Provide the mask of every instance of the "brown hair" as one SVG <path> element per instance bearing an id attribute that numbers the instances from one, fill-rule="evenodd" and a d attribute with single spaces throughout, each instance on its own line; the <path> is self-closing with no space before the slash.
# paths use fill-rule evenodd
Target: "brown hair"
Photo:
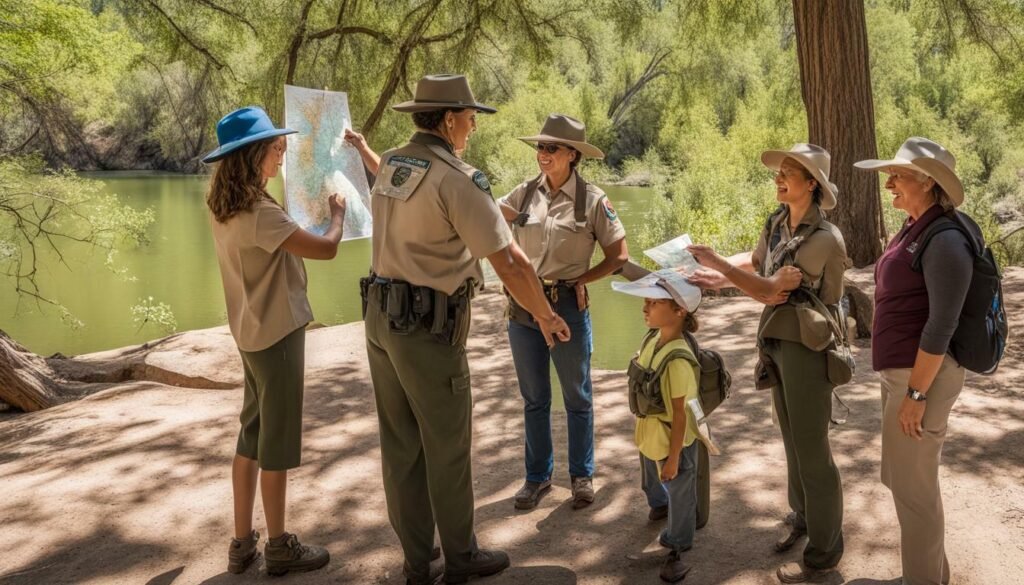
<path id="1" fill-rule="evenodd" d="M 415 112 L 412 115 L 412 121 L 417 128 L 426 130 L 439 131 L 447 112 L 459 113 L 465 110 L 465 108 L 443 108 L 443 109 Z"/>
<path id="2" fill-rule="evenodd" d="M 685 318 L 683 329 L 684 332 L 694 333 L 699 330 L 699 323 L 694 313 L 688 312 Z"/>
<path id="3" fill-rule="evenodd" d="M 801 170 L 806 181 L 814 180 L 816 184 L 812 192 L 812 202 L 816 205 L 820 205 L 823 196 L 822 189 L 820 182 L 805 166 L 797 161 L 795 161 Z M 791 158 L 787 160 L 795 160 Z"/>
<path id="4" fill-rule="evenodd" d="M 217 221 L 223 223 L 238 213 L 252 209 L 259 200 L 266 198 L 273 201 L 265 187 L 266 182 L 262 174 L 261 164 L 270 148 L 279 138 L 274 137 L 247 145 L 229 154 L 221 159 L 212 177 L 206 199 L 206 203 Z"/>

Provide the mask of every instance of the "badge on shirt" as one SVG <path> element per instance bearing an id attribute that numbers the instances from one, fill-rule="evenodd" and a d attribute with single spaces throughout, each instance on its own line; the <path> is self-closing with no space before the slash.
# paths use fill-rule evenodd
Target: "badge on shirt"
<path id="1" fill-rule="evenodd" d="M 491 193 L 491 186 L 486 176 L 480 171 L 478 170 L 473 174 L 472 179 L 476 186 L 485 192 L 489 194 Z"/>
<path id="2" fill-rule="evenodd" d="M 602 201 L 603 210 L 606 216 L 609 220 L 613 222 L 617 220 L 617 214 L 610 201 L 606 196 Z"/>
<path id="3" fill-rule="evenodd" d="M 430 166 L 430 161 L 412 157 L 402 156 L 391 156 L 383 167 L 380 179 L 375 186 L 374 193 L 404 201 L 411 196 L 422 180 Z"/>

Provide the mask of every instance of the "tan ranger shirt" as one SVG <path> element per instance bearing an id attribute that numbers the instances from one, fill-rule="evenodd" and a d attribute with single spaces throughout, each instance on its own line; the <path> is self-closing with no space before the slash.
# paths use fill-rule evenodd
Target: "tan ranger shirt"
<path id="1" fill-rule="evenodd" d="M 836 226 L 824 220 L 818 205 L 812 205 L 802 218 L 795 234 L 790 230 L 787 210 L 780 221 L 781 239 L 774 252 L 778 253 L 795 236 L 805 234 L 807 239 L 797 249 L 793 264 L 803 272 L 802 285 L 818 291 L 818 296 L 824 304 L 831 305 L 839 302 L 844 292 L 843 276 L 848 264 L 843 236 Z M 760 337 L 799 342 L 812 349 L 821 350 L 831 341 L 831 332 L 826 321 L 813 311 L 784 304 L 776 307 L 766 306 L 762 315 Z M 759 274 L 765 271 L 772 256 L 769 246 L 770 233 L 766 228 L 761 234 L 752 256 L 753 267 Z M 807 235 L 816 223 L 820 228 Z"/>
<path id="2" fill-rule="evenodd" d="M 229 327 L 239 349 L 250 352 L 266 349 L 292 332 L 310 322 L 313 317 L 306 293 L 307 277 L 302 259 L 284 250 L 279 246 L 299 227 L 276 202 L 268 197 L 256 203 L 253 209 L 239 213 L 222 224 L 210 215 L 214 241 L 224 288 Z"/>
<path id="3" fill-rule="evenodd" d="M 575 206 L 577 178 L 574 171 L 563 186 L 552 195 L 546 180 L 542 180 L 526 211 L 531 216 L 525 226 L 512 225 L 513 236 L 529 259 L 540 278 L 552 280 L 574 280 L 589 270 L 596 243 L 606 247 L 625 237 L 625 230 L 614 209 L 604 192 L 593 184 L 587 184 L 586 193 L 586 226 L 577 226 L 575 220 Z M 523 182 L 499 201 L 518 210 L 526 193 L 527 183 Z"/>
<path id="4" fill-rule="evenodd" d="M 482 283 L 483 277 L 478 260 L 503 249 L 512 242 L 511 233 L 490 193 L 490 186 L 482 172 L 456 158 L 442 138 L 417 132 L 406 146 L 383 153 L 378 175 L 371 196 L 373 221 L 372 266 L 377 276 L 401 280 L 453 294 L 469 277 Z"/>

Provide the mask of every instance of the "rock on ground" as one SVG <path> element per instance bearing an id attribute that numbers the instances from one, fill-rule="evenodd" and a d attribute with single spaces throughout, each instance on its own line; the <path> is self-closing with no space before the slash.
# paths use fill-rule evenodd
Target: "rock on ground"
<path id="1" fill-rule="evenodd" d="M 156 585 L 269 581 L 260 562 L 241 577 L 225 573 L 227 544 L 232 532 L 230 473 L 240 402 L 240 363 L 225 329 L 182 334 L 167 353 L 146 358 L 156 367 L 232 389 L 197 389 L 136 380 L 49 410 L 0 419 L 0 543 L 0 583 L 135 583 Z M 507 549 L 513 560 L 512 569 L 480 583 L 545 585 L 655 583 L 663 552 L 655 543 L 661 524 L 647 522 L 622 371 L 594 372 L 597 437 L 597 503 L 577 512 L 569 503 L 564 416 L 555 412 L 556 485 L 536 509 L 525 513 L 514 511 L 511 498 L 522 482 L 522 408 L 501 322 L 501 297 L 491 294 L 477 298 L 470 346 L 476 414 L 474 453 L 477 532 L 482 545 Z M 328 546 L 333 558 L 323 571 L 284 578 L 279 582 L 401 584 L 402 552 L 387 520 L 381 481 L 377 427 L 360 323 L 309 331 L 303 466 L 290 475 L 288 527 L 305 541 Z M 725 454 L 712 460 L 712 518 L 686 557 L 693 567 L 686 584 L 772 584 L 777 565 L 800 557 L 799 548 L 780 556 L 770 551 L 787 511 L 783 447 L 770 418 L 769 395 L 752 389 L 753 334 L 759 307 L 748 299 L 715 299 L 702 308 L 702 342 L 722 351 L 735 376 L 733 397 L 713 416 L 713 428 Z M 1016 585 L 1024 571 L 1024 405 L 1020 390 L 1024 361 L 1020 345 L 1013 344 L 997 376 L 971 376 L 952 415 L 941 475 L 945 503 L 947 547 L 955 584 Z M 890 495 L 879 481 L 879 386 L 864 342 L 855 349 L 862 368 L 841 394 L 852 410 L 847 423 L 833 431 L 832 443 L 845 488 L 846 554 L 838 573 L 825 583 L 888 584 L 900 575 L 898 527 Z M 1024 297 L 1024 270 L 1010 269 L 1005 284 L 1013 331 L 1020 331 Z M 256 526 L 265 534 L 261 508 L 257 501 Z"/>

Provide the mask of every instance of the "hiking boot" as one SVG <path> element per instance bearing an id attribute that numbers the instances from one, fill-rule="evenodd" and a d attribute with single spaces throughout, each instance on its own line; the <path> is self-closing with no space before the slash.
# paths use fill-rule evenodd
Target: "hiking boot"
<path id="1" fill-rule="evenodd" d="M 825 569 L 819 569 L 808 567 L 801 563 L 793 562 L 785 564 L 777 569 L 776 575 L 781 583 L 789 584 L 802 583 L 817 580 L 826 575 L 836 570 L 834 567 Z"/>
<path id="2" fill-rule="evenodd" d="M 228 556 L 229 560 L 227 569 L 229 573 L 238 574 L 243 573 L 259 556 L 257 546 L 260 536 L 257 531 L 252 530 L 248 538 L 242 539 L 232 538 L 229 548 Z"/>
<path id="3" fill-rule="evenodd" d="M 792 525 L 787 535 L 781 538 L 774 543 L 774 550 L 778 553 L 782 553 L 791 549 L 799 539 L 807 534 L 807 528 L 794 525 Z"/>
<path id="4" fill-rule="evenodd" d="M 540 482 L 535 482 L 527 480 L 519 491 L 515 495 L 515 508 L 521 510 L 531 509 L 536 507 L 543 493 L 550 489 L 551 485 L 550 479 Z"/>
<path id="5" fill-rule="evenodd" d="M 588 506 L 594 502 L 595 496 L 592 477 L 572 477 L 573 509 L 580 509 Z"/>
<path id="6" fill-rule="evenodd" d="M 414 569 L 406 559 L 403 565 L 403 573 L 406 577 L 406 585 L 434 585 L 440 582 L 440 578 L 444 572 L 444 563 L 438 560 L 441 555 L 441 551 L 440 547 L 433 547 L 431 554 L 431 562 L 424 566 L 418 569 Z"/>
<path id="7" fill-rule="evenodd" d="M 473 577 L 480 577 L 493 575 L 502 571 L 510 566 L 510 561 L 508 556 L 504 551 L 479 549 L 472 556 L 471 560 L 463 566 L 459 567 L 446 566 L 444 572 L 445 583 L 456 584 L 464 583 Z"/>
<path id="8" fill-rule="evenodd" d="M 661 520 L 667 518 L 668 514 L 668 506 L 667 505 L 663 506 L 653 507 L 649 509 L 648 520 L 650 521 L 656 521 Z"/>
<path id="9" fill-rule="evenodd" d="M 662 566 L 659 576 L 664 582 L 675 583 L 683 580 L 691 569 L 691 567 L 683 563 L 680 556 L 680 552 L 672 551 L 667 556 Z"/>
<path id="10" fill-rule="evenodd" d="M 264 551 L 267 573 L 275 576 L 282 575 L 288 572 L 302 572 L 320 569 L 328 563 L 330 556 L 326 548 L 299 544 L 296 535 L 285 532 L 280 536 L 267 541 Z"/>

